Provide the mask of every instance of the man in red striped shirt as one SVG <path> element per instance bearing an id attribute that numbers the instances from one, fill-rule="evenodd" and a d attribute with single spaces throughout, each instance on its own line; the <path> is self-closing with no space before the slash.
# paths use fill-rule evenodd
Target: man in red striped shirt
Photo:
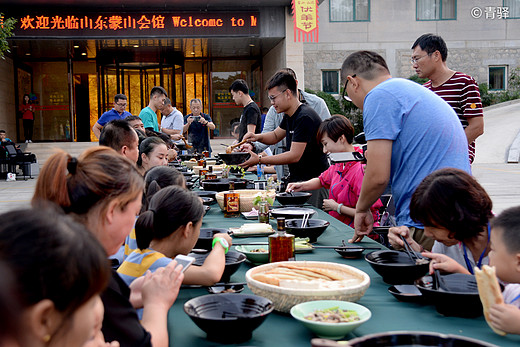
<path id="1" fill-rule="evenodd" d="M 446 63 L 448 52 L 445 41 L 439 36 L 431 34 L 424 34 L 416 40 L 412 47 L 412 55 L 411 62 L 417 74 L 421 78 L 427 78 L 430 80 L 423 85 L 445 100 L 454 110 L 458 116 L 462 124 L 469 144 L 468 148 L 470 163 L 473 162 L 475 155 L 475 139 L 484 132 L 484 126 L 482 105 L 478 86 L 475 80 L 471 76 L 449 69 Z"/>

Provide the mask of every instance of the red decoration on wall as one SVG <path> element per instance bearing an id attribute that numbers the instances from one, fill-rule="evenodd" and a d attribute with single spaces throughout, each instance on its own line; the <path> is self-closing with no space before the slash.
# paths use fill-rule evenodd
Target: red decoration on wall
<path id="1" fill-rule="evenodd" d="M 294 22 L 294 41 L 300 42 L 302 37 L 305 42 L 312 42 L 310 41 L 318 42 L 319 27 L 318 24 L 318 0 L 292 0 L 292 6 Z"/>

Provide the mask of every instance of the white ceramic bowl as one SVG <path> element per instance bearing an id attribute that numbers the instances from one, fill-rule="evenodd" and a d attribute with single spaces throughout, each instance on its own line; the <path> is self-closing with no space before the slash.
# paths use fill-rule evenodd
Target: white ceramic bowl
<path id="1" fill-rule="evenodd" d="M 367 321 L 371 318 L 371 311 L 363 306 L 352 302 L 332 300 L 321 300 L 319 301 L 311 301 L 299 304 L 293 307 L 290 311 L 291 315 L 319 337 L 331 339 L 340 339 Z M 341 323 L 335 323 L 319 322 L 306 319 L 304 317 L 316 310 L 323 310 L 328 309 L 338 307 L 343 310 L 351 310 L 356 311 L 360 319 L 357 321 Z"/>

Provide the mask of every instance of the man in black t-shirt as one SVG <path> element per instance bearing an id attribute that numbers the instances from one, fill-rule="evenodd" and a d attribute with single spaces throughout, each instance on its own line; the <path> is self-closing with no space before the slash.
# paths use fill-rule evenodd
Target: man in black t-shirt
<path id="1" fill-rule="evenodd" d="M 250 151 L 252 157 L 240 166 L 247 167 L 260 163 L 273 165 L 288 164 L 290 173 L 288 182 L 304 181 L 318 176 L 329 167 L 326 156 L 323 152 L 316 138 L 317 131 L 322 121 L 319 115 L 310 107 L 300 102 L 298 98 L 296 81 L 292 75 L 283 71 L 279 71 L 267 83 L 268 96 L 277 113 L 284 112 L 285 114 L 281 123 L 274 131 L 258 134 L 248 132 L 243 138 L 252 141 L 258 141 L 270 145 L 279 141 L 285 137 L 287 144 L 288 151 L 283 153 L 271 156 L 265 158 Z M 316 197 L 316 199 L 311 198 L 311 203 L 321 209 L 322 204 L 321 198 Z M 312 193 L 318 195 L 319 190 Z"/>
<path id="2" fill-rule="evenodd" d="M 244 106 L 243 112 L 240 119 L 239 136 L 238 141 L 241 141 L 247 132 L 257 133 L 261 133 L 261 113 L 259 107 L 250 97 L 248 87 L 245 81 L 241 79 L 236 79 L 229 88 L 229 90 L 232 95 L 233 99 L 237 105 Z"/>

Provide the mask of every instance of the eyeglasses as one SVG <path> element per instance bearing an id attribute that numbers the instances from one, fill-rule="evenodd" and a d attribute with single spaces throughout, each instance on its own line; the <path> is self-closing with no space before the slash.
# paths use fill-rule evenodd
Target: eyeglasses
<path id="1" fill-rule="evenodd" d="M 120 104 L 122 103 L 117 103 L 114 105 L 118 105 L 117 106 L 126 108 L 127 104 L 128 103 Z"/>
<path id="2" fill-rule="evenodd" d="M 431 55 L 431 53 L 429 53 L 420 57 L 412 57 L 410 61 L 413 64 L 417 63 L 419 60 L 427 56 Z"/>
<path id="3" fill-rule="evenodd" d="M 274 96 L 268 95 L 268 97 L 270 101 L 274 101 L 277 97 L 284 93 L 287 89 L 287 88 L 285 89 L 278 94 Z"/>
<path id="4" fill-rule="evenodd" d="M 347 101 L 352 102 L 352 99 L 347 95 L 346 94 L 347 87 L 348 83 L 348 75 L 347 77 L 342 94 L 342 98 L 343 98 Z M 352 76 L 351 74 L 351 78 L 355 78 L 357 74 L 353 74 Z"/>

